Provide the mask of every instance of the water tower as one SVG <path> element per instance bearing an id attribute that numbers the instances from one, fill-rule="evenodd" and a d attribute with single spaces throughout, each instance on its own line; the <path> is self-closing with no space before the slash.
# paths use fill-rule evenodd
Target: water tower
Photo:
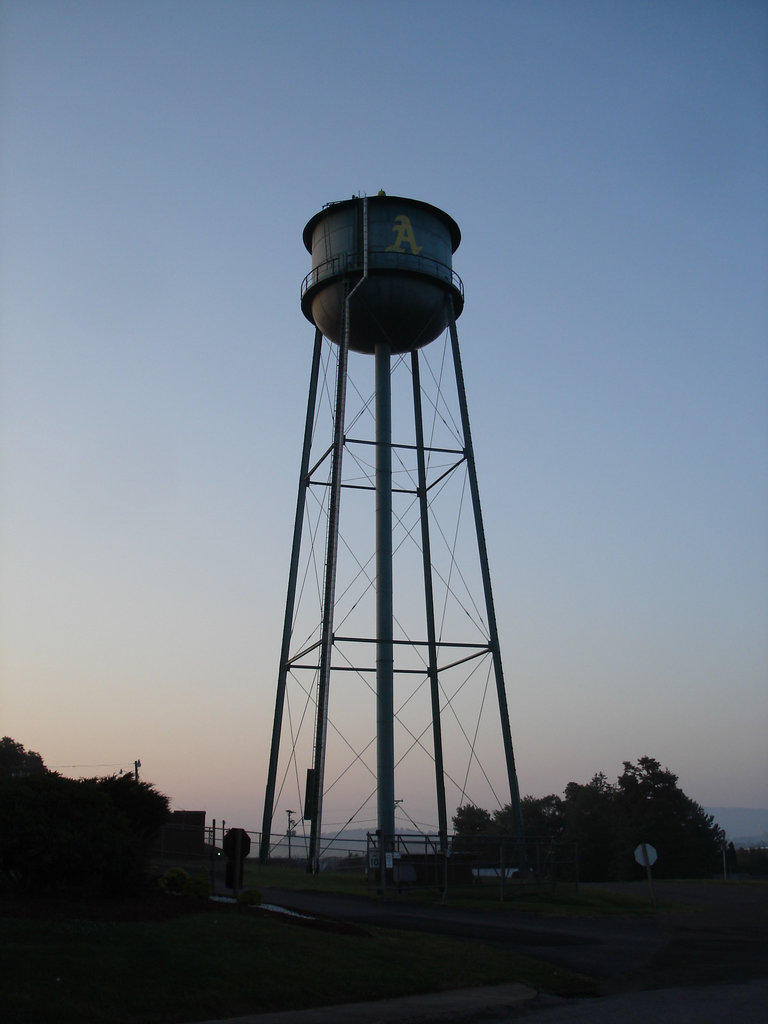
<path id="1" fill-rule="evenodd" d="M 463 286 L 451 263 L 462 236 L 451 216 L 428 203 L 381 194 L 328 204 L 308 222 L 302 235 L 313 265 L 301 288 L 301 308 L 315 332 L 262 829 L 261 860 L 268 859 L 278 796 L 293 801 L 297 788 L 303 802 L 309 870 L 318 870 L 324 823 L 324 802 L 332 784 L 342 789 L 353 766 L 367 773 L 376 806 L 376 827 L 387 850 L 396 833 L 395 809 L 425 774 L 408 767 L 408 755 L 428 761 L 440 846 L 447 849 L 448 820 L 446 778 L 456 787 L 456 800 L 471 802 L 469 769 L 496 744 L 504 782 L 503 801 L 512 805 L 518 837 L 522 838 L 519 792 L 456 324 L 464 305 Z M 451 550 L 442 569 L 435 554 L 435 511 L 456 474 L 464 474 L 461 507 L 468 509 L 476 587 Z M 326 777 L 331 739 L 339 739 L 343 720 L 355 736 L 341 744 L 347 757 L 333 762 L 333 783 Z M 445 354 L 425 385 L 425 347 L 443 336 Z M 470 745 L 467 771 L 449 769 L 445 761 L 463 736 Z M 468 680 L 456 672 L 476 676 L 480 662 L 487 665 L 483 695 L 467 702 Z M 373 370 L 372 391 L 354 386 L 355 414 L 349 400 L 352 360 L 366 376 Z M 427 726 L 406 721 L 422 689 Z M 494 707 L 492 732 L 482 732 L 476 710 Z M 313 610 L 300 625 L 299 606 L 313 590 Z M 435 438 L 451 422 L 450 403 L 456 409 L 455 426 L 447 442 Z M 370 545 L 371 556 L 351 554 L 356 541 Z M 396 372 L 407 379 L 405 395 L 393 388 Z M 439 529 L 442 548 L 453 530 Z M 289 682 L 298 696 L 287 705 Z M 445 737 L 448 717 L 454 733 Z"/>

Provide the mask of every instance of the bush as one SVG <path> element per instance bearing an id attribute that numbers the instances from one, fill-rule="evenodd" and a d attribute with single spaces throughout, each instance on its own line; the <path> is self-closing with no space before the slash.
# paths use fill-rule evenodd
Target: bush
<path id="1" fill-rule="evenodd" d="M 131 841 L 127 824 L 116 811 L 105 793 L 92 785 L 47 774 L 1 780 L 0 785 L 0 870 L 7 883 L 24 890 L 48 890 L 77 887 L 101 878 L 112 862 L 120 857 L 120 845 Z"/>
<path id="2" fill-rule="evenodd" d="M 185 890 L 190 878 L 187 872 L 181 868 L 177 867 L 170 867 L 162 877 L 160 881 L 160 886 L 163 891 L 175 894 L 182 894 Z"/>
<path id="3" fill-rule="evenodd" d="M 149 783 L 136 780 L 130 773 L 119 776 L 111 776 L 92 781 L 105 791 L 114 806 L 126 819 L 134 836 L 142 843 L 148 845 L 153 841 L 159 829 L 170 817 L 168 798 L 161 794 Z"/>
<path id="4" fill-rule="evenodd" d="M 195 875 L 191 875 L 180 867 L 170 867 L 159 880 L 159 888 L 164 892 L 178 895 L 191 896 L 206 901 L 210 895 L 210 883 L 207 875 L 202 872 Z"/>
<path id="5" fill-rule="evenodd" d="M 26 891 L 69 891 L 86 888 L 111 895 L 131 894 L 140 890 L 145 881 L 149 847 L 148 822 L 168 813 L 168 800 L 147 784 L 100 779 L 72 780 L 50 773 L 0 779 L 0 883 Z"/>
<path id="6" fill-rule="evenodd" d="M 210 884 L 208 876 L 203 872 L 198 874 L 189 876 L 183 890 L 183 894 L 191 896 L 201 900 L 207 900 L 210 895 Z"/>
<path id="7" fill-rule="evenodd" d="M 237 905 L 244 908 L 246 907 L 259 906 L 262 901 L 261 895 L 259 891 L 252 889 L 248 889 L 241 891 L 237 898 Z"/>

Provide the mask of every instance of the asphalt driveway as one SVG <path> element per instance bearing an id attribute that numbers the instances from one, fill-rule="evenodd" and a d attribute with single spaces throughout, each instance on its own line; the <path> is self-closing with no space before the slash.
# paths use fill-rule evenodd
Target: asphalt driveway
<path id="1" fill-rule="evenodd" d="M 657 900 L 677 906 L 648 916 L 617 916 L 613 915 L 561 916 L 517 911 L 509 905 L 497 910 L 472 910 L 409 902 L 381 901 L 366 898 L 297 890 L 262 889 L 262 900 L 301 912 L 358 924 L 446 934 L 501 947 L 594 977 L 601 993 L 718 983 L 741 983 L 768 977 L 768 884 L 709 882 L 656 882 Z M 642 882 L 608 888 L 644 897 L 648 890 Z"/>

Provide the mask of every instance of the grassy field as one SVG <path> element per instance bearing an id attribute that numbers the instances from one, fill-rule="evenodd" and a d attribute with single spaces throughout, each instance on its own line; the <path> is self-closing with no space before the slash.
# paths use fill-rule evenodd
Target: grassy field
<path id="1" fill-rule="evenodd" d="M 175 1024 L 261 1012 L 296 1009 L 489 984 L 520 982 L 546 992 L 571 995 L 594 990 L 591 980 L 478 943 L 416 933 L 373 928 L 324 931 L 302 925 L 284 916 L 251 911 L 224 904 L 199 901 L 191 912 L 171 919 L 125 920 L 120 914 L 73 912 L 27 916 L 0 916 L 0 988 L 3 994 L 3 1021 L 20 1024 Z M 552 889 L 520 886 L 502 903 L 497 886 L 449 893 L 450 906 L 469 905 L 508 915 L 527 910 L 545 914 L 644 914 L 650 912 L 647 900 L 597 887 Z M 360 872 L 310 874 L 280 865 L 259 866 L 255 861 L 245 863 L 245 888 L 314 889 L 377 897 Z M 394 897 L 403 901 L 441 900 L 439 891 L 420 890 Z M 154 899 L 164 901 L 176 899 L 159 893 Z"/>
<path id="2" fill-rule="evenodd" d="M 176 1024 L 278 1010 L 289 1010 L 491 984 L 521 982 L 541 991 L 572 996 L 595 991 L 591 980 L 477 942 L 385 929 L 307 925 L 291 918 L 207 901 L 181 903 L 181 898 L 160 894 L 138 904 L 139 914 L 102 901 L 68 904 L 0 898 L 0 985 L 3 1023 L 26 1024 Z M 505 904 L 494 890 L 474 896 L 472 905 L 510 916 L 523 909 L 545 914 L 645 914 L 650 911 L 646 895 L 616 892 L 607 886 L 583 886 L 577 891 L 532 890 Z M 300 871 L 247 865 L 245 883 L 250 887 L 311 888 L 373 895 L 359 876 L 344 874 L 310 877 Z M 697 909 L 659 901 L 659 910 Z M 415 901 L 419 893 L 401 897 Z M 721 892 L 734 893 L 732 884 Z"/>
<path id="3" fill-rule="evenodd" d="M 463 941 L 375 928 L 344 935 L 302 927 L 279 915 L 267 915 L 223 905 L 221 911 L 214 909 L 165 921 L 125 922 L 67 919 L 0 918 L 0 980 L 4 1021 L 14 1024 L 164 1024 L 375 999 L 454 988 L 519 981 L 544 991 L 572 994 L 592 989 L 587 980 L 505 952 Z"/>
<path id="4" fill-rule="evenodd" d="M 506 882 L 503 901 L 499 885 L 489 884 L 464 888 L 452 887 L 446 901 L 449 906 L 479 908 L 509 912 L 530 912 L 573 916 L 597 914 L 620 915 L 650 915 L 674 907 L 661 900 L 655 909 L 644 886 L 639 886 L 636 893 L 613 892 L 608 886 L 566 885 L 555 887 L 517 882 Z M 300 869 L 274 865 L 260 865 L 255 861 L 246 861 L 243 886 L 257 890 L 263 887 L 329 891 L 377 898 L 375 889 L 368 887 L 364 875 L 356 872 L 325 872 L 312 876 Z M 417 888 L 410 892 L 390 893 L 389 898 L 405 902 L 414 901 L 425 903 L 443 902 L 443 894 L 438 888 Z"/>

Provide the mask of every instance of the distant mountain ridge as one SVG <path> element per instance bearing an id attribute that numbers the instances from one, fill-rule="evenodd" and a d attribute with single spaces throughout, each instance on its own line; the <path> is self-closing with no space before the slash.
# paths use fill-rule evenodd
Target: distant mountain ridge
<path id="1" fill-rule="evenodd" d="M 716 823 L 725 830 L 728 842 L 768 843 L 768 809 L 716 807 L 705 807 L 706 813 L 712 815 Z"/>

